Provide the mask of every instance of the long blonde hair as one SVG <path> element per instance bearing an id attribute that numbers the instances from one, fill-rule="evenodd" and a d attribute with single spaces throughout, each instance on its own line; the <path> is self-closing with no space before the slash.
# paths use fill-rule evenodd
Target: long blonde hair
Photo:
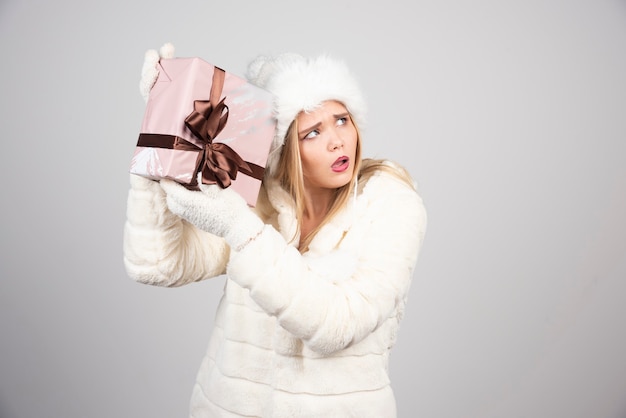
<path id="1" fill-rule="evenodd" d="M 349 183 L 336 189 L 327 213 L 320 224 L 306 235 L 300 239 L 299 251 L 303 253 L 307 251 L 309 244 L 322 227 L 328 223 L 341 209 L 345 207 L 351 195 L 351 191 L 356 193 L 357 183 L 359 192 L 375 172 L 383 170 L 390 173 L 405 181 L 413 188 L 414 184 L 408 172 L 402 167 L 388 165 L 385 160 L 361 159 L 361 136 L 358 126 L 354 124 L 357 134 L 357 141 L 355 157 L 355 165 L 352 177 Z M 296 236 L 301 229 L 301 224 L 304 214 L 304 196 L 305 192 L 301 158 L 299 148 L 298 127 L 297 118 L 291 124 L 285 136 L 285 141 L 277 167 L 275 177 L 279 183 L 294 199 L 296 215 L 298 222 Z"/>

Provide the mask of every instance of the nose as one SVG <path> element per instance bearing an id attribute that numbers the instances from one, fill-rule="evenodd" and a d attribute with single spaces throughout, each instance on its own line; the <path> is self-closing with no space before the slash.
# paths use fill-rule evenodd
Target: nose
<path id="1" fill-rule="evenodd" d="M 329 149 L 330 151 L 334 151 L 343 147 L 344 143 L 344 142 L 340 135 L 333 131 L 332 135 L 329 140 Z"/>

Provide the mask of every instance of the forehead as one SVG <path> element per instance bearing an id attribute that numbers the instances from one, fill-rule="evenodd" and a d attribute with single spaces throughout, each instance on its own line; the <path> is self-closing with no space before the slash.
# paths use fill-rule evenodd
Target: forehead
<path id="1" fill-rule="evenodd" d="M 324 116 L 331 115 L 338 115 L 343 114 L 347 112 L 347 108 L 341 102 L 333 100 L 328 101 L 324 101 L 317 107 L 313 110 L 309 111 L 303 111 L 298 114 L 297 119 L 299 125 L 306 124 L 312 122 L 316 122 Z"/>

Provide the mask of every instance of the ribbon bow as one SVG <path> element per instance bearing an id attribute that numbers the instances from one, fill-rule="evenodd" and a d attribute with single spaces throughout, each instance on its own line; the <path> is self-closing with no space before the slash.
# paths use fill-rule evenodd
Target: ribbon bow
<path id="1" fill-rule="evenodd" d="M 249 175 L 253 173 L 252 168 L 229 146 L 223 143 L 213 143 L 213 141 L 226 124 L 229 110 L 224 98 L 214 106 L 207 100 L 194 100 L 194 109 L 185 120 L 185 124 L 195 136 L 203 142 L 203 161 L 201 162 L 202 182 L 206 184 L 217 184 L 223 188 L 229 187 L 239 171 Z"/>

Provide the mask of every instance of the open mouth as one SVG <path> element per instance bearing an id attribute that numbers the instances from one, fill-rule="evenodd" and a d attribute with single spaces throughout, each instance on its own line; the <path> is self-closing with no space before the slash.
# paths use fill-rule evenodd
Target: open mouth
<path id="1" fill-rule="evenodd" d="M 340 172 L 344 171 L 348 168 L 349 164 L 349 159 L 347 156 L 343 156 L 339 158 L 331 165 L 332 170 L 336 172 Z"/>

